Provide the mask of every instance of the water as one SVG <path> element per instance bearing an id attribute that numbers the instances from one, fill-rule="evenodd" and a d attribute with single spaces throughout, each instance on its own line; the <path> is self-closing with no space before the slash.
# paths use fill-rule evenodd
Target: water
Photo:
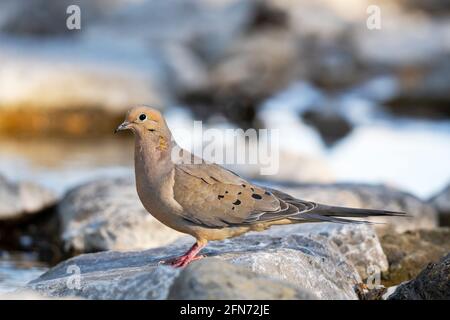
<path id="1" fill-rule="evenodd" d="M 12 252 L 0 251 L 0 293 L 8 293 L 24 287 L 28 282 L 35 279 L 48 270 L 48 266 L 41 262 L 39 262 L 36 255 L 32 253 Z"/>

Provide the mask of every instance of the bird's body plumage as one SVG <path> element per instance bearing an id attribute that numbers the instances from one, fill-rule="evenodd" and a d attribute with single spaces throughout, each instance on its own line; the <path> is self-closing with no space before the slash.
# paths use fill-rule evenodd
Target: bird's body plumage
<path id="1" fill-rule="evenodd" d="M 188 253 L 175 263 L 176 266 L 183 266 L 195 259 L 198 252 L 208 241 L 225 239 L 243 234 L 249 231 L 262 231 L 273 225 L 314 222 L 361 223 L 347 218 L 359 218 L 384 215 L 399 215 L 403 213 L 380 210 L 347 208 L 322 205 L 311 201 L 300 200 L 280 191 L 255 185 L 232 172 L 216 164 L 210 163 L 196 157 L 185 150 L 180 149 L 173 140 L 170 132 L 161 114 L 156 110 L 146 107 L 137 107 L 130 110 L 125 121 L 119 128 L 131 129 L 135 134 L 135 169 L 137 192 L 145 208 L 157 219 L 166 225 L 178 231 L 192 235 L 197 239 L 197 243 Z M 175 148 L 179 157 L 174 158 L 173 153 Z"/>

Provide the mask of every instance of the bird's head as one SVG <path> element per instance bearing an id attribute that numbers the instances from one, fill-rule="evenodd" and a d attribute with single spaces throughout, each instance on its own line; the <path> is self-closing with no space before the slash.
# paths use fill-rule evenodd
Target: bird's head
<path id="1" fill-rule="evenodd" d="M 141 136 L 145 136 L 150 134 L 157 135 L 166 135 L 169 130 L 164 119 L 162 115 L 158 110 L 145 106 L 138 106 L 134 107 L 128 111 L 124 122 L 118 126 L 115 132 L 126 130 L 131 130 L 132 132 Z"/>

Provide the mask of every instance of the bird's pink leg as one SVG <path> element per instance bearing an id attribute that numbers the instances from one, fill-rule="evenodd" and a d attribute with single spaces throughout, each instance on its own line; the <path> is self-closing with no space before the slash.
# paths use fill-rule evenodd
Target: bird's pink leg
<path id="1" fill-rule="evenodd" d="M 203 256 L 199 256 L 197 255 L 201 250 L 203 248 L 206 246 L 206 242 L 201 241 L 197 241 L 184 255 L 176 258 L 169 261 L 164 261 L 161 263 L 165 263 L 169 264 L 174 267 L 183 267 L 189 264 L 190 262 L 203 258 Z"/>

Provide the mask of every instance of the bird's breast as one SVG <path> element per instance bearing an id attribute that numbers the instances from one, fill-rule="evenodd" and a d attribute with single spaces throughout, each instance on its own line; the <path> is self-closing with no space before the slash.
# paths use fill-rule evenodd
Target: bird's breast
<path id="1" fill-rule="evenodd" d="M 184 230 L 180 230 L 180 219 L 183 209 L 173 196 L 173 179 L 172 174 L 167 175 L 169 176 L 163 177 L 156 183 L 144 176 L 136 176 L 136 186 L 138 195 L 145 209 L 157 219 L 164 224 L 178 231 L 185 232 Z"/>

